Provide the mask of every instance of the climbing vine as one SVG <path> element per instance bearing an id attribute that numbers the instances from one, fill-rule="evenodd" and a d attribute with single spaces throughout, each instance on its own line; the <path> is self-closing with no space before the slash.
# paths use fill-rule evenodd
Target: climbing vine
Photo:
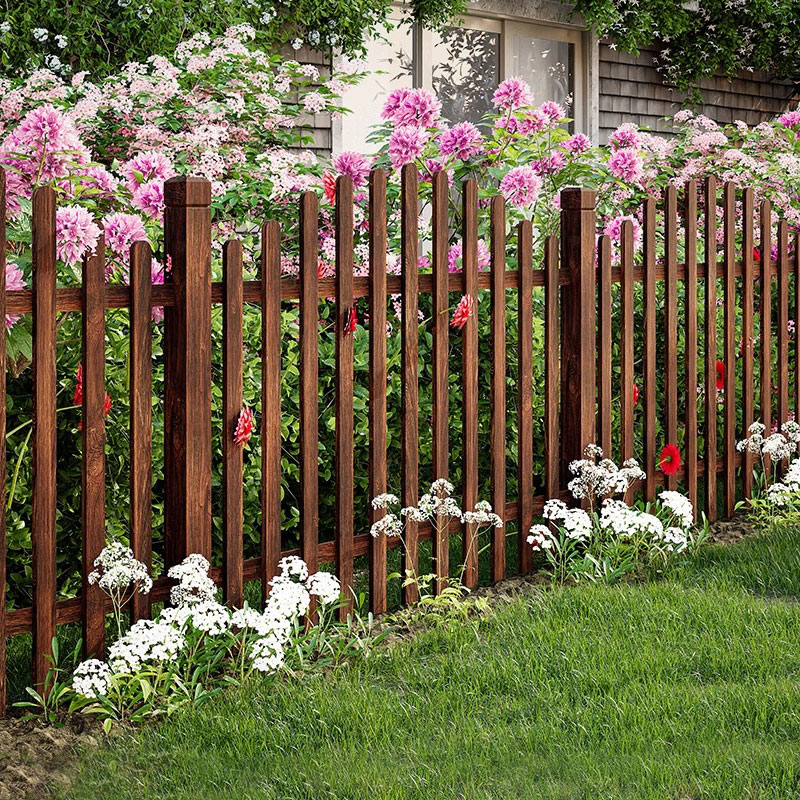
<path id="1" fill-rule="evenodd" d="M 800 84 L 800 39 L 795 32 L 800 13 L 800 0 L 704 0 L 689 2 L 674 0 L 577 0 L 575 9 L 598 34 L 609 37 L 619 48 L 635 53 L 641 48 L 655 44 L 659 47 L 658 68 L 665 80 L 683 90 L 695 90 L 702 79 L 718 74 L 732 76 L 741 71 L 765 70 Z"/>

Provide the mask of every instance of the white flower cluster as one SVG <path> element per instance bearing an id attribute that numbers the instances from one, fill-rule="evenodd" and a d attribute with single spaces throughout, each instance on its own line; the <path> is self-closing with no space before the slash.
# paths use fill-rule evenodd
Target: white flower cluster
<path id="1" fill-rule="evenodd" d="M 600 500 L 615 494 L 621 494 L 627 491 L 635 480 L 643 480 L 646 476 L 634 459 L 627 459 L 620 468 L 610 459 L 604 458 L 602 449 L 593 443 L 585 448 L 584 458 L 571 462 L 569 466 L 570 471 L 575 477 L 569 482 L 568 487 L 574 498 L 581 500 L 587 498 L 594 500 Z"/>
<path id="2" fill-rule="evenodd" d="M 775 482 L 767 488 L 767 500 L 774 505 L 780 507 L 784 507 L 794 500 L 800 499 L 800 457 L 791 462 L 787 471 L 780 482 Z"/>
<path id="3" fill-rule="evenodd" d="M 662 491 L 659 495 L 659 500 L 662 506 L 674 516 L 679 528 L 687 531 L 694 523 L 694 510 L 691 502 L 688 497 L 675 491 Z"/>
<path id="4" fill-rule="evenodd" d="M 77 666 L 72 676 L 72 687 L 74 691 L 90 699 L 94 699 L 107 693 L 110 685 L 111 675 L 111 669 L 108 664 L 97 659 L 88 659 Z"/>
<path id="5" fill-rule="evenodd" d="M 656 538 L 664 543 L 668 552 L 679 552 L 686 548 L 688 544 L 688 536 L 686 531 L 677 527 L 672 527 L 664 529 Z"/>
<path id="6" fill-rule="evenodd" d="M 129 588 L 137 589 L 140 593 L 145 594 L 149 593 L 152 587 L 152 582 L 146 565 L 135 558 L 131 549 L 118 542 L 112 542 L 104 547 L 100 554 L 94 561 L 95 570 L 88 575 L 88 582 L 92 585 L 96 584 L 107 593 L 111 595 L 118 595 Z"/>
<path id="7" fill-rule="evenodd" d="M 178 581 L 178 585 L 171 588 L 170 593 L 170 600 L 173 606 L 180 606 L 214 600 L 216 596 L 216 586 L 208 574 L 210 565 L 206 558 L 199 554 L 190 554 L 181 563 L 170 568 L 166 575 Z"/>
<path id="8" fill-rule="evenodd" d="M 536 524 L 530 528 L 529 536 L 527 538 L 527 543 L 530 544 L 535 552 L 552 549 L 553 545 L 552 538 L 552 533 L 546 525 Z"/>
<path id="9" fill-rule="evenodd" d="M 503 521 L 501 517 L 492 511 L 492 505 L 487 501 L 476 502 L 474 511 L 463 512 L 461 519 L 463 523 L 473 524 L 479 527 L 488 526 L 499 528 L 503 526 Z"/>
<path id="10" fill-rule="evenodd" d="M 179 582 L 169 593 L 173 606 L 164 609 L 156 620 L 141 619 L 109 647 L 107 663 L 90 658 L 75 669 L 72 686 L 76 692 L 92 700 L 108 693 L 114 675 L 134 675 L 146 666 L 154 666 L 177 660 L 190 642 L 198 643 L 205 637 L 230 637 L 231 647 L 244 635 L 248 636 L 247 653 L 255 670 L 274 673 L 284 662 L 286 646 L 297 619 L 308 613 L 312 596 L 316 596 L 323 607 L 339 600 L 341 589 L 337 576 L 325 572 L 309 573 L 306 563 L 298 556 L 288 556 L 279 562 L 280 574 L 270 582 L 270 594 L 263 613 L 247 607 L 231 610 L 216 601 L 216 585 L 208 574 L 209 562 L 200 554 L 193 554 L 168 570 L 168 576 Z M 124 554 L 116 547 L 113 552 L 115 565 Z"/>
<path id="11" fill-rule="evenodd" d="M 591 537 L 592 531 L 592 520 L 587 512 L 579 508 L 570 508 L 562 501 L 558 499 L 552 499 L 546 502 L 543 511 L 543 517 L 548 520 L 557 524 L 564 532 L 567 537 L 579 541 L 583 541 Z"/>
<path id="12" fill-rule="evenodd" d="M 772 461 L 777 462 L 788 459 L 797 452 L 800 441 L 800 424 L 790 419 L 781 426 L 781 431 L 765 436 L 766 429 L 764 423 L 754 422 L 749 428 L 747 437 L 737 443 L 737 449 L 741 452 L 748 452 L 765 457 L 769 457 Z"/>

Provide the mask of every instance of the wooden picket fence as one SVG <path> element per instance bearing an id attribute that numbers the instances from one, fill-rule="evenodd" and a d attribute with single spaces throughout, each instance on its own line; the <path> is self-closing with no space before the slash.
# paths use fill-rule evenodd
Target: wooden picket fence
<path id="1" fill-rule="evenodd" d="M 402 172 L 402 275 L 387 275 L 386 174 L 374 170 L 369 181 L 369 278 L 353 278 L 353 187 L 349 178 L 338 178 L 336 205 L 336 279 L 318 278 L 318 198 L 305 192 L 299 204 L 300 277 L 281 277 L 278 223 L 266 221 L 261 232 L 261 280 L 242 281 L 242 244 L 228 241 L 223 252 L 223 282 L 211 283 L 210 183 L 199 178 L 174 177 L 165 184 L 165 252 L 171 260 L 171 279 L 163 286 L 152 286 L 150 246 L 136 242 L 130 253 L 130 287 L 105 284 L 103 241 L 84 263 L 82 288 L 56 288 L 55 192 L 39 188 L 33 196 L 33 291 L 5 291 L 5 182 L 0 183 L 0 320 L 8 313 L 33 315 L 33 605 L 5 612 L 5 491 L 0 499 L 0 714 L 5 706 L 6 638 L 29 631 L 33 634 L 33 684 L 42 685 L 57 625 L 81 621 L 86 654 L 102 654 L 108 601 L 86 578 L 104 544 L 104 315 L 107 308 L 130 309 L 130 544 L 137 558 L 151 563 L 152 447 L 151 307 L 165 307 L 165 549 L 167 566 L 195 551 L 211 558 L 212 507 L 211 304 L 223 304 L 223 426 L 232 432 L 242 406 L 243 303 L 262 305 L 261 556 L 243 559 L 243 450 L 223 435 L 223 560 L 212 571 L 228 602 L 241 603 L 244 583 L 259 578 L 265 591 L 281 555 L 281 305 L 299 303 L 300 381 L 300 544 L 298 552 L 313 570 L 332 561 L 344 587 L 353 586 L 355 557 L 368 555 L 370 607 L 378 614 L 386 609 L 387 549 L 397 543 L 354 530 L 354 355 L 347 324 L 356 296 L 369 298 L 369 495 L 387 491 L 387 295 L 401 294 L 402 388 L 402 504 L 416 504 L 419 492 L 418 302 L 420 293 L 432 293 L 432 476 L 447 477 L 449 469 L 448 417 L 458 411 L 463 418 L 461 506 L 470 510 L 478 499 L 478 320 L 474 313 L 460 332 L 450 330 L 451 296 L 488 291 L 491 317 L 491 503 L 505 522 L 517 521 L 519 570 L 533 568 L 526 533 L 548 497 L 565 497 L 567 464 L 595 440 L 611 455 L 634 456 L 634 382 L 643 389 L 645 497 L 654 498 L 658 485 L 684 486 L 696 508 L 716 519 L 719 475 L 724 515 L 752 491 L 751 456 L 736 453 L 735 438 L 756 418 L 786 420 L 789 414 L 789 276 L 800 286 L 798 246 L 790 268 L 787 223 L 778 224 L 778 260 L 771 260 L 771 210 L 767 202 L 755 214 L 752 189 L 742 192 L 742 248 L 736 249 L 736 191 L 730 183 L 723 186 L 723 255 L 698 264 L 698 185 L 683 186 L 685 259 L 678 264 L 678 189 L 669 186 L 663 204 L 664 259 L 656 261 L 657 203 L 645 201 L 642 260 L 635 265 L 632 223 L 624 222 L 618 263 L 613 264 L 609 237 L 596 238 L 595 193 L 575 187 L 561 194 L 561 239 L 547 238 L 542 264 L 532 264 L 532 223 L 519 223 L 517 264 L 507 270 L 505 200 L 495 196 L 490 203 L 491 269 L 478 272 L 478 188 L 473 180 L 463 185 L 463 270 L 448 274 L 448 185 L 444 173 L 433 179 L 431 275 L 418 273 L 418 172 L 409 166 Z M 56 601 L 56 325 L 62 311 L 83 314 L 83 587 L 80 597 Z M 318 541 L 318 299 L 334 296 L 336 309 L 335 540 Z M 506 323 L 516 313 L 518 329 L 518 497 L 506 497 Z M 440 538 L 426 525 L 409 524 L 407 567 L 415 567 L 419 541 L 431 538 L 436 574 L 449 575 L 448 535 L 462 535 L 466 586 L 478 584 L 478 554 L 473 527 L 455 523 Z M 726 365 L 721 448 L 718 453 L 715 356 L 704 358 L 704 376 L 698 376 L 698 322 L 716 318 L 718 278 L 724 301 L 723 342 L 717 342 L 717 324 L 703 326 L 706 354 L 721 352 Z M 545 386 L 533 387 L 533 287 L 544 287 Z M 534 391 L 544 392 L 544 492 L 534 497 Z M 760 291 L 760 402 L 755 418 L 753 321 L 756 283 L 769 287 L 777 279 L 778 309 L 774 321 L 770 291 Z M 661 443 L 677 441 L 681 422 L 685 425 L 683 470 L 668 479 L 655 469 Z M 462 336 L 461 409 L 449 407 L 449 341 Z M 491 540 L 491 578 L 506 576 L 506 530 L 497 527 Z M 168 598 L 168 582 L 161 577 L 149 597 L 135 596 L 130 609 L 133 619 L 147 617 L 152 602 Z M 643 365 L 638 375 L 634 352 L 635 286 L 642 283 Z M 698 453 L 697 381 L 705 385 L 704 453 Z M 777 415 L 772 410 L 771 329 L 777 323 Z M 707 251 L 717 253 L 717 216 L 702 214 Z M 684 396 L 678 397 L 678 325 L 684 325 Z M 621 396 L 612 397 L 612 351 L 618 334 Z M 6 442 L 5 370 L 0 370 L 0 440 Z M 736 304 L 742 307 L 741 371 L 737 376 Z M 612 439 L 612 406 L 621 404 L 620 447 Z M 716 209 L 718 186 L 707 179 L 704 207 Z M 664 326 L 658 325 L 656 284 L 664 282 Z M 6 446 L 0 446 L 0 488 L 5 486 Z M 616 296 L 622 321 L 615 334 L 611 322 Z M 743 397 L 738 430 L 735 390 L 739 380 Z M 656 397 L 657 369 L 663 369 L 664 398 Z M 663 337 L 665 363 L 657 364 L 657 337 Z M 794 375 L 794 408 L 800 408 L 800 380 Z M 754 229 L 758 225 L 761 259 L 754 258 Z M 684 319 L 678 317 L 678 290 L 682 282 Z M 698 308 L 698 285 L 704 284 L 705 309 Z M 507 307 L 507 289 L 516 291 L 516 306 Z M 665 441 L 657 442 L 657 420 L 662 421 Z M 5 337 L 0 336 L 0 363 L 5 364 Z M 403 601 L 415 601 L 414 586 L 408 586 Z M 794 302 L 794 318 L 800 331 L 800 304 Z"/>

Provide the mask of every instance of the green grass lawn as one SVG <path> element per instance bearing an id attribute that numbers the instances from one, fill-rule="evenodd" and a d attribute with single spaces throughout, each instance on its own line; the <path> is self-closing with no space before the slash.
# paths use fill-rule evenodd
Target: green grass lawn
<path id="1" fill-rule="evenodd" d="M 292 683 L 268 684 L 260 681 L 222 695 L 198 712 L 188 712 L 87 753 L 76 785 L 62 799 L 156 800 L 348 798 L 550 798 L 696 800 L 703 798 L 800 798 L 800 531 L 790 531 L 728 547 L 712 547 L 664 579 L 627 587 L 579 586 L 517 600 L 476 625 L 430 630 L 370 660 L 334 674 Z"/>

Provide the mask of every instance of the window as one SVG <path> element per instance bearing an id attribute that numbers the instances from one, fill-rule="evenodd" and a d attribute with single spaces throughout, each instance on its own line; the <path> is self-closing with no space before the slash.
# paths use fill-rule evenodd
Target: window
<path id="1" fill-rule="evenodd" d="M 575 121 L 573 127 L 578 131 L 585 131 L 587 122 L 584 109 L 583 70 L 583 32 L 576 30 L 502 19 L 466 17 L 462 26 L 448 29 L 440 34 L 405 25 L 387 33 L 385 39 L 374 41 L 368 45 L 367 69 L 372 73 L 361 84 L 349 91 L 345 102 L 354 112 L 342 118 L 342 149 L 369 149 L 367 138 L 370 126 L 379 123 L 382 100 L 392 88 L 417 86 L 433 90 L 442 102 L 442 116 L 449 121 L 467 120 L 477 123 L 491 107 L 491 99 L 497 85 L 508 76 L 519 76 L 531 84 L 537 104 L 549 100 L 560 102 Z"/>

